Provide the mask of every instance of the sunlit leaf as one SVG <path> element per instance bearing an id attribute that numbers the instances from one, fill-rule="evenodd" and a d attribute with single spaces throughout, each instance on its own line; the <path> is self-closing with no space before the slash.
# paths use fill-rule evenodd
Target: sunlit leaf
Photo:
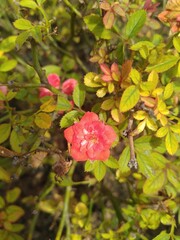
<path id="1" fill-rule="evenodd" d="M 84 20 L 86 24 L 90 31 L 92 31 L 95 36 L 103 39 L 111 39 L 113 37 L 113 33 L 108 29 L 105 29 L 105 28 L 103 24 L 102 19 L 99 15 L 93 14 L 91 14 L 89 15 L 85 17 L 84 16 Z"/>
<path id="2" fill-rule="evenodd" d="M 135 86 L 131 86 L 127 88 L 123 93 L 120 103 L 120 110 L 121 112 L 125 112 L 131 109 L 136 105 L 139 100 L 139 96 L 140 97 L 138 88 Z"/>
<path id="3" fill-rule="evenodd" d="M 7 72 L 11 70 L 16 67 L 17 63 L 17 61 L 13 59 L 12 60 L 8 60 L 4 62 L 1 64 L 0 65 L 0 72 Z"/>
<path id="4" fill-rule="evenodd" d="M 73 100 L 77 107 L 78 106 L 79 108 L 83 106 L 85 99 L 86 94 L 84 86 L 81 84 L 77 84 L 73 92 Z"/>
<path id="5" fill-rule="evenodd" d="M 162 189 L 166 181 L 166 177 L 164 171 L 160 170 L 158 171 L 153 175 L 148 178 L 147 179 L 144 184 L 143 187 L 143 192 L 148 195 L 153 195 L 158 193 L 158 191 Z"/>
<path id="6" fill-rule="evenodd" d="M 12 190 L 8 190 L 6 194 L 6 199 L 8 203 L 12 203 L 16 201 L 20 195 L 21 193 L 21 189 L 17 187 L 13 188 Z"/>
<path id="7" fill-rule="evenodd" d="M 131 38 L 133 37 L 140 31 L 144 24 L 146 20 L 146 11 L 144 10 L 138 10 L 131 14 L 128 20 L 127 24 L 125 28 L 125 34 L 126 38 Z"/>
<path id="8" fill-rule="evenodd" d="M 82 115 L 78 112 L 79 111 L 74 110 L 72 111 L 71 111 L 65 114 L 62 118 L 60 122 L 60 124 L 61 128 L 65 128 L 71 126 L 78 117 Z"/>
<path id="9" fill-rule="evenodd" d="M 174 155 L 176 152 L 178 148 L 178 141 L 175 135 L 175 134 L 170 131 L 169 131 L 166 136 L 165 140 L 165 144 L 168 152 L 169 154 Z"/>
<path id="10" fill-rule="evenodd" d="M 171 55 L 166 55 L 162 57 L 156 64 L 148 66 L 146 69 L 147 72 L 154 70 L 159 73 L 166 71 L 175 65 L 179 59 L 179 57 Z"/>

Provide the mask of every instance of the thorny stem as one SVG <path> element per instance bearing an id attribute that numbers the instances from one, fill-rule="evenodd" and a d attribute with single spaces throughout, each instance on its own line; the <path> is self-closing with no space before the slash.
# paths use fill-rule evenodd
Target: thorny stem
<path id="1" fill-rule="evenodd" d="M 132 116 L 131 115 L 128 123 L 128 137 L 130 149 L 130 160 L 128 164 L 129 168 L 133 168 L 137 169 L 138 165 L 137 161 L 136 160 L 134 145 L 134 140 L 132 134 L 133 120 Z"/>
<path id="2" fill-rule="evenodd" d="M 33 39 L 31 42 L 32 50 L 33 66 L 37 73 L 40 79 L 41 83 L 47 84 L 47 79 L 45 73 L 45 71 L 43 71 L 40 65 L 38 57 L 38 51 L 36 42 Z"/>

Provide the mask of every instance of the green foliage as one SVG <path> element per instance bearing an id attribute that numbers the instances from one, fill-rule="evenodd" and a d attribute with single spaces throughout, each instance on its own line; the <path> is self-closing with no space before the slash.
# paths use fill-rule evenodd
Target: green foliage
<path id="1" fill-rule="evenodd" d="M 136 0 L 110 1 L 32 0 L 8 1 L 2 0 L 0 18 L 1 33 L 0 48 L 0 213 L 0 240 L 45 239 L 113 239 L 174 240 L 179 239 L 177 227 L 180 222 L 179 191 L 180 187 L 180 164 L 179 160 L 180 154 L 179 146 L 180 140 L 180 120 L 179 91 L 180 63 L 179 8 L 178 1 L 149 1 Z M 68 145 L 64 137 L 64 130 L 80 121 L 86 112 L 95 112 L 102 122 L 102 130 L 109 125 L 116 132 L 117 138 L 111 146 L 105 146 L 110 153 L 109 159 L 77 162 L 72 157 L 71 137 L 77 139 L 78 154 L 85 155 L 86 147 L 92 155 L 97 149 L 96 142 L 103 148 L 105 143 L 100 141 L 111 136 L 95 137 L 98 127 L 89 134 L 86 129 L 77 129 L 73 136 L 67 132 Z M 76 79 L 78 83 L 70 96 L 64 93 L 62 83 L 71 78 Z M 60 78 L 60 86 L 53 86 L 49 78 L 49 74 L 57 74 Z M 158 20 L 157 14 L 168 10 L 165 26 Z M 44 88 L 46 93 L 43 98 L 40 93 Z"/>

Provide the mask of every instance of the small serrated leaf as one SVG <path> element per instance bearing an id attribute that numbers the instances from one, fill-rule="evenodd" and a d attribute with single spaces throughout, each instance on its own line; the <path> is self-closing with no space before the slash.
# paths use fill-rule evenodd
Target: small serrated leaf
<path id="1" fill-rule="evenodd" d="M 75 118 L 76 120 L 78 116 L 82 116 L 81 115 L 78 111 L 74 110 L 72 111 L 71 111 L 65 114 L 62 118 L 60 122 L 60 127 L 62 128 L 66 128 L 72 125 L 73 123 L 74 125 Z"/>
<path id="2" fill-rule="evenodd" d="M 58 111 L 67 111 L 71 110 L 72 106 L 70 102 L 69 102 L 67 98 L 60 96 L 58 96 L 57 104 L 56 109 Z"/>
<path id="3" fill-rule="evenodd" d="M 125 34 L 126 38 L 131 38 L 133 37 L 140 31 L 144 24 L 146 20 L 146 11 L 144 10 L 138 10 L 131 14 L 128 20 L 127 24 L 125 28 Z"/>
<path id="4" fill-rule="evenodd" d="M 170 155 L 174 155 L 176 152 L 178 148 L 178 141 L 175 135 L 175 134 L 170 131 L 169 131 L 166 136 L 165 141 L 166 148 L 168 152 Z"/>
<path id="5" fill-rule="evenodd" d="M 120 103 L 120 110 L 121 112 L 125 112 L 131 109 L 138 103 L 140 95 L 139 93 L 139 89 L 136 86 L 132 85 L 133 86 L 128 87 L 123 93 Z"/>
<path id="6" fill-rule="evenodd" d="M 95 178 L 99 181 L 101 181 L 104 177 L 106 173 L 106 168 L 105 164 L 101 161 L 98 160 L 94 162 L 94 164 L 95 166 L 93 171 L 94 173 Z"/>
<path id="7" fill-rule="evenodd" d="M 46 113 L 39 113 L 35 115 L 35 117 L 34 121 L 37 126 L 42 129 L 49 129 L 51 127 L 51 123 L 52 121 L 50 116 Z"/>
<path id="8" fill-rule="evenodd" d="M 84 103 L 86 94 L 84 86 L 81 84 L 77 84 L 73 92 L 73 100 L 76 106 L 78 106 L 80 109 Z"/>

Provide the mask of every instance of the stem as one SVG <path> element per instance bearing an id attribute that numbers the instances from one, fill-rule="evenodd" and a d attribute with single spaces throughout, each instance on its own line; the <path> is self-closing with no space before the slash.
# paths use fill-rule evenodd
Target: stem
<path id="1" fill-rule="evenodd" d="M 68 186 L 66 189 L 65 197 L 64 202 L 64 207 L 61 220 L 59 225 L 55 240 L 61 240 L 62 233 L 64 228 L 66 218 L 68 213 L 68 209 L 70 197 L 71 190 L 71 186 Z"/>
<path id="2" fill-rule="evenodd" d="M 27 84 L 21 83 L 23 84 L 19 83 L 11 83 L 13 84 L 9 83 L 3 83 L 5 84 L 0 84 L 0 86 L 7 86 L 11 88 L 35 88 L 44 87 L 48 87 L 47 84 Z"/>
<path id="3" fill-rule="evenodd" d="M 34 68 L 36 71 L 40 79 L 41 83 L 47 84 L 48 83 L 47 80 L 45 73 L 45 71 L 43 71 L 40 65 L 38 57 L 38 51 L 36 43 L 33 39 L 31 42 L 32 50 L 32 55 Z"/>
<path id="4" fill-rule="evenodd" d="M 138 165 L 137 161 L 136 160 L 134 145 L 134 140 L 132 134 L 131 135 L 133 124 L 133 119 L 131 115 L 128 123 L 128 137 L 130 149 L 130 160 L 128 164 L 129 168 L 133 168 L 137 169 Z"/>
<path id="5" fill-rule="evenodd" d="M 66 189 L 65 197 L 64 202 L 64 207 L 61 220 L 59 224 L 58 230 L 56 235 L 55 240 L 61 240 L 62 234 L 65 224 L 65 222 L 69 222 L 68 210 L 69 206 L 70 197 L 72 188 L 72 186 L 68 186 Z M 71 168 L 69 172 L 69 175 L 72 180 L 72 176 L 75 169 L 75 163 L 74 163 Z M 67 235 L 71 234 L 70 233 L 70 228 L 67 227 Z"/>
<path id="6" fill-rule="evenodd" d="M 63 0 L 63 1 L 75 14 L 81 18 L 82 18 L 82 16 L 80 12 L 74 7 L 76 6 L 74 6 L 67 0 Z"/>
<path id="7" fill-rule="evenodd" d="M 33 235 L 37 221 L 38 221 L 39 213 L 38 211 L 37 214 L 35 214 L 31 222 L 30 229 L 28 235 L 27 240 L 31 240 L 33 239 Z M 54 187 L 54 184 L 53 181 L 49 187 L 45 187 L 44 191 L 41 194 L 39 198 L 39 200 L 38 202 L 35 207 L 35 211 L 38 207 L 38 205 L 39 201 L 41 201 L 43 199 L 51 192 Z"/>

